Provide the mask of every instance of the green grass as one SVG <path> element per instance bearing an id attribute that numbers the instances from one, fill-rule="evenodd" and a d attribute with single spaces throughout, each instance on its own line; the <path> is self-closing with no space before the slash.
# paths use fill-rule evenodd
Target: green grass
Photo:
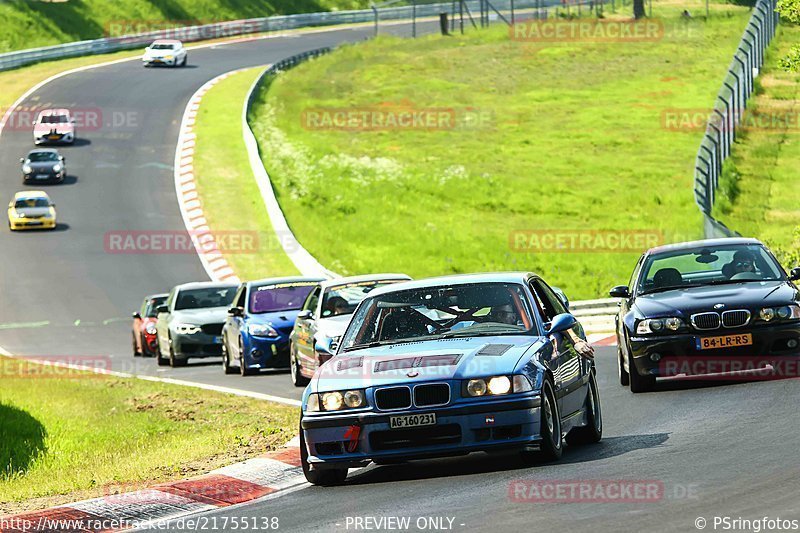
<path id="1" fill-rule="evenodd" d="M 224 465 L 258 455 L 283 444 L 295 434 L 298 420 L 295 408 L 186 387 L 129 379 L 120 379 L 64 369 L 52 369 L 0 356 L 0 514 L 72 501 L 76 498 L 85 498 L 144 488 L 152 483 L 196 475 Z"/>
<path id="2" fill-rule="evenodd" d="M 135 33 L 136 29 L 122 32 L 121 28 L 143 27 L 156 30 L 165 28 L 170 21 L 188 23 L 196 20 L 203 23 L 286 14 L 335 10 L 366 8 L 368 4 L 365 0 L 123 0 L 72 0 L 61 2 L 48 2 L 13 0 L 0 3 L 0 53 L 15 50 L 104 37 L 109 35 L 116 36 L 121 33 Z"/>
<path id="3" fill-rule="evenodd" d="M 447 38 L 433 35 L 412 41 L 383 37 L 375 41 L 348 47 L 281 75 L 260 96 L 252 123 L 284 212 L 300 242 L 327 267 L 344 274 L 399 270 L 415 277 L 464 272 L 521 269 L 538 271 L 575 299 L 602 296 L 610 286 L 627 281 L 639 253 L 519 253 L 509 244 L 515 230 L 557 231 L 628 230 L 660 234 L 669 242 L 701 237 L 701 219 L 692 198 L 692 166 L 701 135 L 700 131 L 674 131 L 662 126 L 662 111 L 673 109 L 710 109 L 749 15 L 747 7 L 714 4 L 711 20 L 693 19 L 681 35 L 643 43 L 523 43 L 512 41 L 503 26 Z M 457 114 L 469 109 L 488 117 L 483 126 L 433 131 L 327 131 L 307 127 L 302 113 L 321 108 L 356 109 L 386 106 L 454 109 Z M 670 27 L 680 23 L 680 10 L 703 11 L 701 3 L 655 4 L 654 13 Z"/>
<path id="4" fill-rule="evenodd" d="M 800 73 L 784 71 L 778 67 L 778 62 L 800 38 L 800 26 L 782 25 L 767 55 L 756 95 L 748 106 L 748 111 L 763 116 L 776 118 L 777 122 L 766 127 L 750 127 L 741 131 L 724 171 L 730 178 L 724 183 L 730 183 L 736 194 L 722 194 L 716 206 L 716 215 L 729 226 L 745 235 L 758 237 L 772 246 L 786 267 L 794 267 L 800 258 L 800 240 L 797 235 L 800 230 L 800 190 L 797 186 L 797 173 L 800 164 Z"/>
<path id="5" fill-rule="evenodd" d="M 205 94 L 195 124 L 196 139 L 194 169 L 197 189 L 210 229 L 220 232 L 241 232 L 245 235 L 257 236 L 255 247 L 223 251 L 227 260 L 238 276 L 243 279 L 254 279 L 276 276 L 298 274 L 297 270 L 285 254 L 275 235 L 250 166 L 242 134 L 241 113 L 248 90 L 264 68 L 254 68 L 235 74 L 221 81 Z"/>

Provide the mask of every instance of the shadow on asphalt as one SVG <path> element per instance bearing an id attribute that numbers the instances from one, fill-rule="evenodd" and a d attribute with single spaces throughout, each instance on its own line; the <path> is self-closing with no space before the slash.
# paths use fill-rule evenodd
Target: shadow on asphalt
<path id="1" fill-rule="evenodd" d="M 384 465 L 370 468 L 363 473 L 348 478 L 346 485 L 357 485 L 471 475 L 495 472 L 519 470 L 551 465 L 582 463 L 618 456 L 635 450 L 653 448 L 663 445 L 670 438 L 668 433 L 649 434 L 608 437 L 596 444 L 572 447 L 566 446 L 561 459 L 555 462 L 532 463 L 523 459 L 517 452 L 507 452 L 494 454 L 476 453 L 465 456 L 415 461 L 393 465 Z"/>

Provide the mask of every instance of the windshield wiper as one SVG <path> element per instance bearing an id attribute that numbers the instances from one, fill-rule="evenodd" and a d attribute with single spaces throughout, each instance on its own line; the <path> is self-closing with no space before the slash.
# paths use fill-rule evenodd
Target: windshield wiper
<path id="1" fill-rule="evenodd" d="M 342 349 L 342 352 L 346 352 L 356 350 L 367 348 L 371 348 L 380 346 L 388 344 L 392 344 L 397 341 L 374 341 L 367 343 L 359 344 L 347 347 Z"/>

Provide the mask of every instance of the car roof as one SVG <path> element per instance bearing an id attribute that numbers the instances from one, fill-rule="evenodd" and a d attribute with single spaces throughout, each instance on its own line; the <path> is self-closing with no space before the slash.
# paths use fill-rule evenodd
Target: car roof
<path id="1" fill-rule="evenodd" d="M 182 284 L 176 285 L 174 289 L 183 290 L 193 289 L 210 288 L 222 288 L 237 287 L 240 285 L 237 283 L 223 282 L 217 282 L 210 281 L 206 282 L 190 282 Z"/>
<path id="2" fill-rule="evenodd" d="M 650 255 L 665 252 L 678 251 L 704 247 L 711 247 L 729 245 L 764 245 L 761 241 L 754 238 L 733 237 L 729 238 L 721 238 L 709 239 L 686 242 L 663 245 L 649 249 L 645 254 Z"/>
<path id="3" fill-rule="evenodd" d="M 181 40 L 169 39 L 156 39 L 151 45 L 151 46 L 157 44 L 181 44 Z"/>
<path id="4" fill-rule="evenodd" d="M 318 283 L 327 280 L 323 277 L 286 276 L 288 277 L 281 277 L 267 278 L 256 280 L 251 280 L 244 283 L 249 287 L 255 285 L 263 285 L 289 283 L 302 282 Z"/>
<path id="5" fill-rule="evenodd" d="M 16 193 L 14 197 L 15 200 L 23 199 L 44 198 L 49 199 L 49 195 L 44 191 L 38 190 L 29 190 L 27 191 L 21 191 Z"/>
<path id="6" fill-rule="evenodd" d="M 39 116 L 65 115 L 69 115 L 69 110 L 64 108 L 56 108 L 52 109 L 45 109 L 39 112 Z"/>
<path id="7" fill-rule="evenodd" d="M 326 280 L 321 283 L 323 290 L 337 286 L 363 282 L 391 280 L 394 281 L 405 281 L 413 279 L 409 276 L 404 274 L 394 273 L 387 273 L 383 274 L 375 274 L 354 276 L 335 278 Z"/>
<path id="8" fill-rule="evenodd" d="M 164 298 L 168 297 L 168 293 L 160 293 L 156 294 L 153 294 L 149 295 L 144 298 L 145 300 L 149 300 L 157 298 Z"/>
<path id="9" fill-rule="evenodd" d="M 58 150 L 57 149 L 49 148 L 38 148 L 30 151 L 28 155 L 30 155 L 36 153 L 54 153 L 58 154 Z"/>
<path id="10" fill-rule="evenodd" d="M 435 277 L 409 281 L 378 288 L 370 292 L 369 296 L 373 296 L 403 290 L 408 290 L 445 285 L 464 285 L 478 283 L 494 282 L 505 283 L 526 283 L 529 278 L 539 276 L 530 272 L 497 272 L 493 273 L 480 273 L 455 275 Z"/>

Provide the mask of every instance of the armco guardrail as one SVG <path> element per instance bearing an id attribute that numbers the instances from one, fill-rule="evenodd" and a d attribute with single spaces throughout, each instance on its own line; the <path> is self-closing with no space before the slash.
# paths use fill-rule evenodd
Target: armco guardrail
<path id="1" fill-rule="evenodd" d="M 345 11 L 313 13 L 248 19 L 196 26 L 176 28 L 169 30 L 91 40 L 0 54 L 0 71 L 7 70 L 42 61 L 72 57 L 105 53 L 143 47 L 158 38 L 173 38 L 188 42 L 243 35 L 321 26 L 371 22 L 375 22 L 375 12 L 370 9 Z M 380 21 L 399 20 L 435 16 L 443 12 L 450 12 L 452 6 L 451 2 L 386 8 L 380 10 Z M 560 5 L 559 0 L 516 0 L 516 9 L 526 9 Z M 485 0 L 475 0 L 464 3 L 469 10 L 477 11 Z M 500 3 L 507 4 L 512 0 L 504 0 Z"/>
<path id="2" fill-rule="evenodd" d="M 698 151 L 695 162 L 694 187 L 695 201 L 705 217 L 704 230 L 706 238 L 739 235 L 713 217 L 712 214 L 724 162 L 730 154 L 743 114 L 754 87 L 754 80 L 764 62 L 765 52 L 775 34 L 778 18 L 776 11 L 776 0 L 758 0 L 724 79 Z"/>

